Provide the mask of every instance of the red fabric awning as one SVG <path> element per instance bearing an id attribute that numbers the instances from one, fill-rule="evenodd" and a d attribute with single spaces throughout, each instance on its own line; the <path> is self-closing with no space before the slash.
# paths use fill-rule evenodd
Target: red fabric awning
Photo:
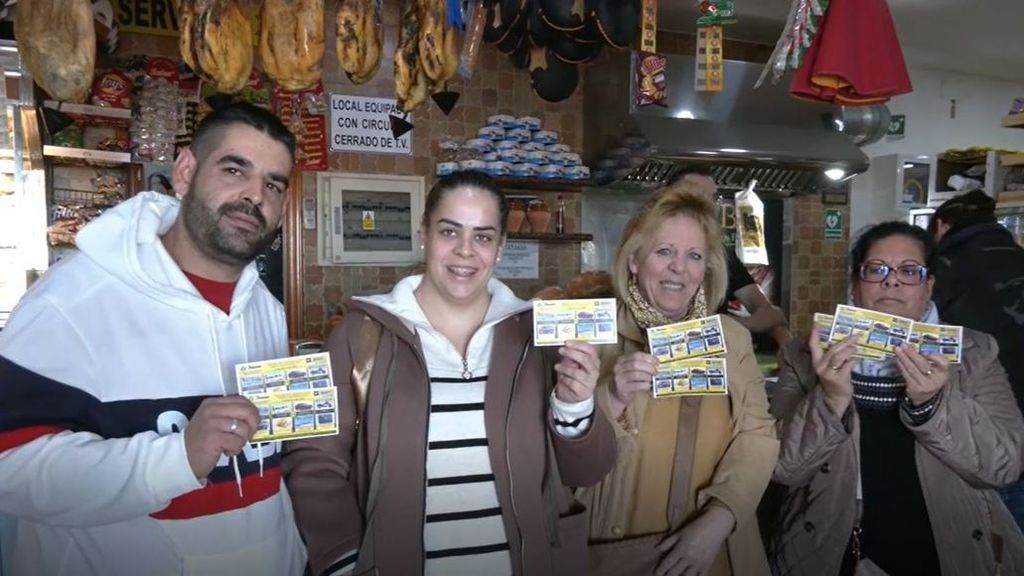
<path id="1" fill-rule="evenodd" d="M 889 9 L 885 0 L 832 0 L 822 21 L 821 28 L 805 54 L 801 65 L 792 78 L 790 92 L 794 97 L 845 105 L 871 105 L 884 103 L 894 96 L 911 92 L 912 88 Z"/>

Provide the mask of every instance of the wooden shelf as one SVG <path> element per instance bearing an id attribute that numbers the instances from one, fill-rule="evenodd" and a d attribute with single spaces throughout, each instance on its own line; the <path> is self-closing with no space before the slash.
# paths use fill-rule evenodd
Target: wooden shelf
<path id="1" fill-rule="evenodd" d="M 534 240 L 543 243 L 569 243 L 590 241 L 594 239 L 592 234 L 564 234 L 544 233 L 519 232 L 515 233 L 508 233 L 508 240 Z"/>
<path id="2" fill-rule="evenodd" d="M 1024 166 L 1024 154 L 1003 154 L 1000 158 L 1000 163 L 1002 167 L 1009 167 Z"/>
<path id="3" fill-rule="evenodd" d="M 69 116 L 80 126 L 104 126 L 119 129 L 127 129 L 131 122 L 131 109 L 70 103 L 48 100 L 43 102 L 44 107 L 56 110 Z"/>
<path id="4" fill-rule="evenodd" d="M 509 190 L 520 190 L 569 193 L 577 193 L 582 192 L 583 188 L 592 184 L 590 180 L 559 180 L 532 178 L 495 178 L 496 183 L 504 189 Z"/>
<path id="5" fill-rule="evenodd" d="M 48 145 L 43 145 L 43 155 L 49 157 L 60 159 L 69 163 L 105 165 L 118 164 L 127 164 L 131 162 L 131 154 L 128 152 L 120 152 L 67 147 Z"/>
<path id="6" fill-rule="evenodd" d="M 126 108 L 120 108 L 99 106 L 84 104 L 79 104 L 49 100 L 45 100 L 43 106 L 70 114 L 74 114 L 131 120 L 131 110 Z"/>
<path id="7" fill-rule="evenodd" d="M 1016 113 L 1003 116 L 1001 123 L 1003 127 L 1016 128 L 1024 128 L 1024 113 Z"/>

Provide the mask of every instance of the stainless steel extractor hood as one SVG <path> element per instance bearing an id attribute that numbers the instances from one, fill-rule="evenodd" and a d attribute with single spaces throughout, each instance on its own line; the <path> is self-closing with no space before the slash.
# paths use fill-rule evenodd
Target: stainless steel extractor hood
<path id="1" fill-rule="evenodd" d="M 836 115 L 839 107 L 796 100 L 788 94 L 786 82 L 775 86 L 768 83 L 755 90 L 753 86 L 763 65 L 736 61 L 725 61 L 725 91 L 718 93 L 703 93 L 694 91 L 695 57 L 668 54 L 667 79 L 667 106 L 636 107 L 635 59 L 629 52 L 615 53 L 587 71 L 584 83 L 584 121 L 586 140 L 584 151 L 596 182 L 605 187 L 644 190 L 664 185 L 681 172 L 695 169 L 713 174 L 720 187 L 727 189 L 743 188 L 751 179 L 757 180 L 756 191 L 778 197 L 819 192 L 868 169 L 868 157 L 845 135 L 834 130 L 830 119 Z"/>

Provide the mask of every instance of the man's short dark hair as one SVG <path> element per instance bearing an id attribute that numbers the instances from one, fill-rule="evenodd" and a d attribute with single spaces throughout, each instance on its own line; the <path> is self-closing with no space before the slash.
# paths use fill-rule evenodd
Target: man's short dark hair
<path id="1" fill-rule="evenodd" d="M 296 146 L 296 138 L 277 116 L 265 109 L 246 102 L 233 102 L 217 109 L 205 116 L 196 128 L 190 145 L 196 156 L 204 156 L 220 143 L 223 129 L 235 124 L 244 124 L 256 129 L 285 146 L 294 161 Z"/>
<path id="2" fill-rule="evenodd" d="M 946 201 L 937 209 L 930 220 L 928 229 L 930 233 L 934 234 L 937 228 L 937 219 L 941 219 L 951 230 L 980 223 L 987 223 L 996 221 L 995 214 L 996 200 L 979 189 L 975 189 Z"/>

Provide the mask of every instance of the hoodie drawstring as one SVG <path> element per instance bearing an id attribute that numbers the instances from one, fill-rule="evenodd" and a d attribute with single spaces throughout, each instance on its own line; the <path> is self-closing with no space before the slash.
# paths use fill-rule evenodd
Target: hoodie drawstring
<path id="1" fill-rule="evenodd" d="M 207 316 L 214 353 L 218 367 L 220 364 L 220 354 L 216 330 L 212 316 L 208 312 Z M 237 458 L 237 455 L 230 456 L 240 499 L 244 497 L 242 486 L 241 476 Z M 218 368 L 218 376 L 222 391 L 224 397 L 228 396 L 222 370 Z"/>
<path id="2" fill-rule="evenodd" d="M 249 361 L 246 323 L 245 322 L 245 314 L 240 314 L 239 319 L 242 325 L 242 334 L 243 354 L 247 362 Z M 257 442 L 256 444 L 259 466 L 259 476 L 261 479 L 264 475 L 264 463 L 263 448 L 264 442 Z M 239 483 L 240 494 L 241 492 L 241 488 Z"/>

